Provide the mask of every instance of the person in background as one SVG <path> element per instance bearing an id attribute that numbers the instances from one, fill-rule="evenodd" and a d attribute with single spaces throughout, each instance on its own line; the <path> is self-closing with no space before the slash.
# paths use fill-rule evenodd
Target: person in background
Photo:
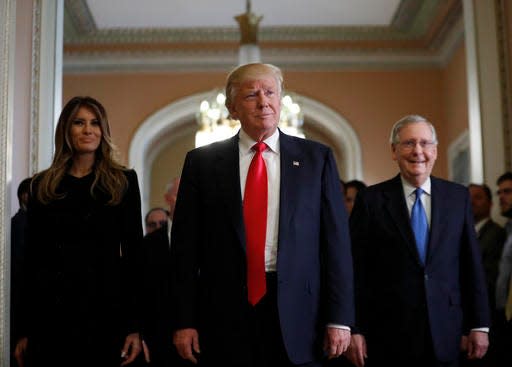
<path id="1" fill-rule="evenodd" d="M 142 233 L 140 196 L 136 172 L 120 165 L 116 159 L 106 112 L 100 102 L 90 97 L 72 97 L 63 108 L 55 131 L 55 152 L 51 166 L 34 177 L 28 207 L 27 260 L 20 317 L 23 322 L 19 331 L 20 339 L 14 352 L 20 366 L 84 367 L 89 366 L 123 366 L 133 362 L 142 349 L 140 335 L 141 255 Z"/>
<path id="2" fill-rule="evenodd" d="M 391 157 L 398 163 L 399 174 L 390 180 L 370 186 L 358 194 L 350 220 L 356 291 L 356 329 L 346 356 L 357 366 L 385 366 L 446 367 L 457 366 L 462 335 L 467 332 L 467 358 L 482 358 L 487 351 L 490 317 L 484 272 L 474 226 L 469 193 L 466 187 L 431 176 L 437 156 L 437 135 L 434 127 L 425 117 L 409 114 L 394 124 L 390 135 Z"/>
<path id="3" fill-rule="evenodd" d="M 473 216 L 478 239 L 482 253 L 482 258 L 488 287 L 489 302 L 491 310 L 495 310 L 495 291 L 498 272 L 499 261 L 502 253 L 504 242 L 506 238 L 506 232 L 501 226 L 491 219 L 492 199 L 492 194 L 490 188 L 484 184 L 479 185 L 471 183 L 468 187 L 470 193 Z"/>
<path id="4" fill-rule="evenodd" d="M 246 367 L 301 366 L 318 366 L 322 359 L 339 356 L 347 349 L 350 339 L 350 327 L 354 321 L 352 262 L 347 216 L 343 203 L 338 173 L 332 151 L 319 143 L 286 135 L 278 129 L 283 78 L 280 69 L 270 64 L 255 63 L 239 66 L 228 75 L 226 90 L 226 105 L 232 117 L 239 120 L 242 126 L 238 134 L 227 140 L 192 150 L 186 155 L 172 228 L 171 244 L 173 308 L 172 317 L 174 332 L 173 339 L 180 356 L 202 366 Z"/>
<path id="5" fill-rule="evenodd" d="M 512 283 L 512 172 L 504 172 L 498 179 L 497 182 L 498 189 L 497 193 L 499 200 L 501 215 L 507 218 L 505 226 L 506 234 L 506 238 L 499 264 L 498 277 L 496 283 L 496 311 L 497 315 L 494 327 L 495 343 L 495 348 L 492 349 L 496 351 L 495 360 L 498 366 L 508 366 L 512 365 L 512 354 L 510 346 L 512 345 L 512 314 L 506 312 L 506 307 L 512 300 L 512 291 L 511 287 Z"/>
<path id="6" fill-rule="evenodd" d="M 164 197 L 169 206 L 166 212 L 171 213 L 164 225 L 148 234 L 144 238 L 144 268 L 143 275 L 144 287 L 143 348 L 146 361 L 150 367 L 171 367 L 191 365 L 191 362 L 187 362 L 179 357 L 172 342 L 172 332 L 170 328 L 170 311 L 173 306 L 170 289 L 169 278 L 171 273 L 170 262 L 170 234 L 180 178 L 175 176 L 168 185 Z"/>
<path id="7" fill-rule="evenodd" d="M 480 359 L 468 360 L 465 356 L 467 338 L 464 336 L 462 342 L 462 350 L 464 354 L 461 360 L 461 366 L 494 366 L 495 344 L 496 344 L 494 327 L 497 321 L 495 295 L 496 282 L 498 273 L 498 267 L 506 235 L 505 229 L 491 219 L 492 195 L 490 188 L 484 184 L 478 184 L 470 183 L 468 187 L 471 199 L 472 210 L 477 236 L 479 242 L 482 255 L 482 259 L 487 283 L 487 288 L 492 319 L 492 325 L 489 335 L 490 342 L 489 349 L 484 358 Z"/>
<path id="8" fill-rule="evenodd" d="M 345 204 L 347 211 L 349 215 L 351 214 L 355 201 L 358 192 L 363 189 L 367 187 L 367 186 L 363 181 L 357 180 L 350 180 L 352 181 L 348 181 L 345 185 Z"/>
<path id="9" fill-rule="evenodd" d="M 11 218 L 11 289 L 10 326 L 11 353 L 13 352 L 20 335 L 16 335 L 19 330 L 18 323 L 18 313 L 20 309 L 19 303 L 20 301 L 20 292 L 24 269 L 26 253 L 27 212 L 27 207 L 30 189 L 31 178 L 25 178 L 19 185 L 17 191 L 17 196 L 19 204 L 19 208 L 15 215 Z M 15 366 L 15 359 L 11 357 L 11 366 Z"/>
<path id="10" fill-rule="evenodd" d="M 169 217 L 171 221 L 172 221 L 176 204 L 177 196 L 178 191 L 180 182 L 180 177 L 178 176 L 172 179 L 167 185 L 165 195 L 164 193 L 164 198 L 166 202 L 168 205 Z"/>
<path id="11" fill-rule="evenodd" d="M 151 208 L 147 213 L 145 217 L 145 235 L 149 234 L 165 226 L 167 226 L 169 218 L 169 214 L 170 214 L 168 210 L 160 207 Z"/>

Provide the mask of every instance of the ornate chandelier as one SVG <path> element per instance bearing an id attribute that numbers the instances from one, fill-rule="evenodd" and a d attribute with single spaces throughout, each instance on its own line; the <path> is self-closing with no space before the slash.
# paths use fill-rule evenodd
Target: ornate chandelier
<path id="1" fill-rule="evenodd" d="M 240 127 L 240 121 L 229 118 L 229 113 L 225 105 L 225 96 L 222 90 L 213 90 L 209 98 L 202 101 L 196 116 L 197 121 L 200 127 L 196 133 L 195 142 L 195 146 L 197 147 L 209 144 L 213 142 L 223 140 L 231 137 L 237 133 Z M 302 131 L 303 119 L 303 114 L 299 105 L 296 101 L 297 97 L 293 94 L 283 92 L 284 96 L 281 101 L 281 109 L 279 127 L 284 133 L 303 138 L 305 137 Z"/>
<path id="2" fill-rule="evenodd" d="M 209 144 L 213 142 L 229 138 L 236 134 L 240 128 L 240 124 L 238 120 L 234 120 L 229 117 L 229 113 L 225 105 L 226 98 L 222 89 L 217 89 L 212 91 L 210 96 L 201 102 L 199 109 L 196 115 L 196 119 L 199 125 L 199 129 L 196 133 L 195 146 L 197 147 Z M 263 17 L 252 14 L 250 0 L 246 0 L 246 13 L 239 15 L 235 17 L 240 27 L 241 37 L 239 53 L 239 65 L 255 62 L 260 62 L 260 51 L 257 42 L 257 32 L 259 23 Z M 305 137 L 302 131 L 303 119 L 303 114 L 298 103 L 298 97 L 292 93 L 286 93 L 283 90 L 282 95 L 279 128 L 287 134 L 304 138 Z"/>

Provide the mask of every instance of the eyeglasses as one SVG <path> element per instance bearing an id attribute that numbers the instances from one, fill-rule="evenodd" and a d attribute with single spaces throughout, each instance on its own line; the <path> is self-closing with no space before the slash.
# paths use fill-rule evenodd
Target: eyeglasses
<path id="1" fill-rule="evenodd" d="M 423 140 L 418 141 L 414 140 L 405 140 L 407 141 L 400 142 L 398 143 L 403 150 L 410 151 L 414 150 L 418 144 L 423 150 L 432 150 L 437 144 L 437 143 L 433 141 Z"/>
<path id="2" fill-rule="evenodd" d="M 505 188 L 497 190 L 497 192 L 496 192 L 498 196 L 502 194 L 507 195 L 512 194 L 512 188 Z"/>
<path id="3" fill-rule="evenodd" d="M 167 225 L 167 220 L 164 220 L 160 221 L 151 221 L 146 223 L 146 226 L 149 228 L 153 229 L 162 227 L 166 225 Z"/>

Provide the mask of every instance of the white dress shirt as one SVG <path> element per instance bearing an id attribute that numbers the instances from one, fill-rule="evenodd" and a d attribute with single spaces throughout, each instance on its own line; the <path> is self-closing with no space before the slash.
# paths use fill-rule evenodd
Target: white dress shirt
<path id="1" fill-rule="evenodd" d="M 280 190 L 280 158 L 279 131 L 276 129 L 275 133 L 271 136 L 263 141 L 268 146 L 263 153 L 263 158 L 267 169 L 268 191 L 267 219 L 265 252 L 265 271 L 276 271 L 277 249 L 278 245 L 277 241 L 278 237 Z M 255 152 L 252 148 L 257 142 L 250 137 L 240 128 L 239 139 L 239 153 L 240 175 L 240 182 L 243 201 L 245 186 L 249 167 Z"/>

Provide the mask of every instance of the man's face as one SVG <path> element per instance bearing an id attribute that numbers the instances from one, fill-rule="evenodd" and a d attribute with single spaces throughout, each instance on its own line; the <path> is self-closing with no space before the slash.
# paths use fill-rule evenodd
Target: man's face
<path id="1" fill-rule="evenodd" d="M 500 207 L 502 215 L 508 217 L 512 217 L 512 180 L 503 180 L 498 186 L 498 194 Z"/>
<path id="2" fill-rule="evenodd" d="M 146 234 L 148 234 L 155 231 L 163 226 L 167 224 L 168 218 L 167 213 L 161 210 L 155 210 L 149 214 L 146 224 Z"/>
<path id="3" fill-rule="evenodd" d="M 433 141 L 432 131 L 429 125 L 423 122 L 411 123 L 403 126 L 399 132 L 399 142 L 392 145 L 392 158 L 397 162 L 403 177 L 412 185 L 417 187 L 424 183 L 431 173 L 437 157 L 437 146 Z"/>
<path id="4" fill-rule="evenodd" d="M 492 203 L 487 196 L 483 188 L 476 186 L 470 186 L 469 189 L 471 200 L 473 214 L 475 222 L 477 222 L 490 216 L 491 206 L 492 208 Z"/>
<path id="5" fill-rule="evenodd" d="M 253 139 L 257 141 L 261 141 L 272 135 L 275 131 L 280 120 L 281 102 L 279 90 L 277 82 L 273 76 L 262 76 L 255 80 L 248 80 L 241 83 L 237 90 L 236 95 L 230 108 L 230 113 L 233 118 L 240 120 L 243 130 Z"/>

